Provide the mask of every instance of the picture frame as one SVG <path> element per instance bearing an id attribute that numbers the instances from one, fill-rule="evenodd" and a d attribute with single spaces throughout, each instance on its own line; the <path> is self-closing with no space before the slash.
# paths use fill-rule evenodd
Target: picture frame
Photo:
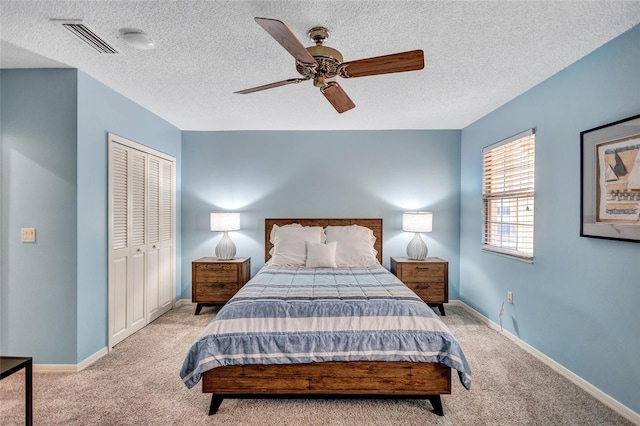
<path id="1" fill-rule="evenodd" d="M 640 114 L 581 132 L 580 136 L 581 168 L 581 217 L 580 236 L 636 242 L 640 242 Z"/>

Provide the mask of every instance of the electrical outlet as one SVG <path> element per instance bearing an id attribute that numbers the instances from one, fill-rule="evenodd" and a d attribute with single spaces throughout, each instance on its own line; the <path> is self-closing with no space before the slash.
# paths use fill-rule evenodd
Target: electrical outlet
<path id="1" fill-rule="evenodd" d="M 511 304 L 513 304 L 513 293 L 510 291 L 508 291 L 507 294 L 507 302 Z"/>

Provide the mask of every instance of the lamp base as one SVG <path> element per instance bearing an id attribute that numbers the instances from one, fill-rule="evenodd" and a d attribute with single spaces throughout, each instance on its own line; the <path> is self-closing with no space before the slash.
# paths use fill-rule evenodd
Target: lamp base
<path id="1" fill-rule="evenodd" d="M 422 239 L 419 233 L 415 233 L 414 237 L 409 243 L 406 250 L 409 259 L 414 260 L 423 260 L 427 257 L 428 251 L 427 245 L 425 243 Z"/>
<path id="2" fill-rule="evenodd" d="M 215 255 L 218 259 L 225 260 L 230 260 L 234 258 L 236 253 L 236 246 L 230 238 L 227 231 L 225 231 L 222 238 L 218 244 L 215 249 Z"/>

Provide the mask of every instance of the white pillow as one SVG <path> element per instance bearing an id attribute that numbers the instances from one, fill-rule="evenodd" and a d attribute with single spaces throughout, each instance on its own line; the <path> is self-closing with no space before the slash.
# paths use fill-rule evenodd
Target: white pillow
<path id="1" fill-rule="evenodd" d="M 306 267 L 311 268 L 335 268 L 337 267 L 335 259 L 336 254 L 337 242 L 335 241 L 326 244 L 307 241 L 306 243 L 307 251 Z"/>
<path id="2" fill-rule="evenodd" d="M 295 227 L 300 228 L 303 226 L 297 223 L 293 223 L 293 224 L 284 225 L 284 226 L 273 225 L 272 229 L 270 233 L 270 242 L 273 243 L 277 232 L 279 229 Z"/>
<path id="3" fill-rule="evenodd" d="M 370 266 L 379 264 L 377 257 L 377 250 L 375 250 L 374 245 L 376 239 L 372 231 L 368 228 L 357 225 L 349 226 L 327 226 L 325 230 L 327 243 L 337 241 L 336 258 L 336 263 L 338 267 L 343 266 L 353 266 L 357 267 Z"/>
<path id="4" fill-rule="evenodd" d="M 306 241 L 322 243 L 324 239 L 323 227 L 303 227 L 297 224 L 279 227 L 275 224 L 271 233 L 271 241 L 273 244 L 273 248 L 270 253 L 272 256 L 268 263 L 272 265 L 294 265 L 303 266 L 306 262 Z"/>

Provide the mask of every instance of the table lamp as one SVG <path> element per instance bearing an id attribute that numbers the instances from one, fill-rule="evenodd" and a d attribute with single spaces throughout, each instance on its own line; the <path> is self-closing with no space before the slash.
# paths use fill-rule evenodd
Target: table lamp
<path id="1" fill-rule="evenodd" d="M 215 248 L 215 255 L 218 259 L 225 260 L 233 259 L 236 253 L 236 246 L 230 238 L 228 234 L 229 231 L 236 231 L 240 229 L 240 213 L 224 212 L 214 212 L 210 214 L 210 230 L 216 232 L 223 232 L 222 238 Z"/>
<path id="2" fill-rule="evenodd" d="M 428 251 L 427 246 L 420 236 L 420 232 L 432 232 L 432 212 L 409 212 L 403 213 L 402 230 L 406 232 L 414 232 L 415 234 L 413 238 L 409 243 L 406 250 L 408 257 L 413 260 L 423 260 L 427 257 Z"/>

